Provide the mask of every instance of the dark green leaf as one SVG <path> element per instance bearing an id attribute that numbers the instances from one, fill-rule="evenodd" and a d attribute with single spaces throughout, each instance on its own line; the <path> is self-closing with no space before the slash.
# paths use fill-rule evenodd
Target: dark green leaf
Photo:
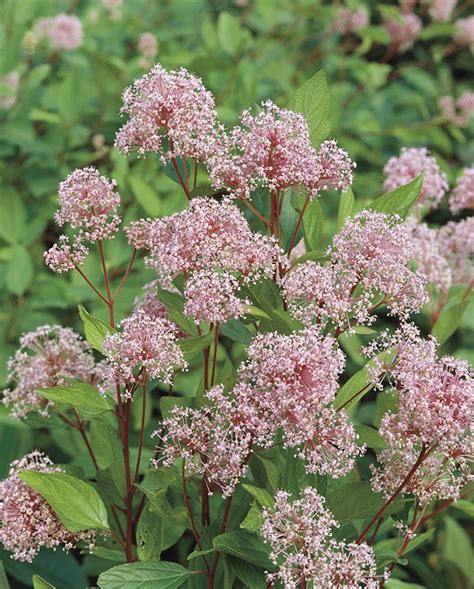
<path id="1" fill-rule="evenodd" d="M 97 584 L 100 589 L 175 589 L 181 586 L 188 578 L 191 574 L 189 570 L 176 563 L 163 561 L 161 562 L 139 562 L 117 566 L 101 574 L 98 579 Z"/>
<path id="2" fill-rule="evenodd" d="M 38 389 L 37 393 L 49 400 L 55 403 L 63 403 L 74 407 L 80 410 L 81 415 L 85 417 L 92 417 L 113 409 L 114 404 L 110 399 L 100 394 L 96 387 L 89 384 L 77 381 L 70 385 L 59 386 L 51 388 Z"/>
<path id="3" fill-rule="evenodd" d="M 255 535 L 242 530 L 243 531 L 234 531 L 219 535 L 214 538 L 213 543 L 214 548 L 226 554 L 240 558 L 255 565 L 265 567 L 268 571 L 274 568 L 268 557 L 268 551 L 262 540 Z"/>
<path id="4" fill-rule="evenodd" d="M 344 485 L 329 494 L 327 500 L 327 504 L 328 508 L 333 514 L 338 521 L 342 523 L 360 519 L 372 518 L 385 501 L 383 496 L 372 491 L 370 482 L 361 481 Z M 403 501 L 395 500 L 387 509 L 384 513 L 387 515 L 399 511 L 403 506 Z"/>

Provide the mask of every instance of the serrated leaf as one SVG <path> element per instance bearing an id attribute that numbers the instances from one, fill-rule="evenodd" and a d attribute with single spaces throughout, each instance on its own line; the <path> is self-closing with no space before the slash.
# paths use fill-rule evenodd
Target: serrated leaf
<path id="1" fill-rule="evenodd" d="M 92 385 L 78 381 L 70 385 L 66 385 L 49 388 L 38 389 L 36 392 L 45 398 L 55 403 L 63 403 L 74 407 L 80 410 L 81 414 L 85 417 L 92 417 L 113 409 L 113 402 L 106 397 L 100 394 L 96 387 Z"/>
<path id="2" fill-rule="evenodd" d="M 84 331 L 86 339 L 92 347 L 102 353 L 104 352 L 103 347 L 103 343 L 106 335 L 114 332 L 114 329 L 108 324 L 100 319 L 93 316 L 81 305 L 78 306 L 80 316 L 84 325 Z"/>
<path id="3" fill-rule="evenodd" d="M 19 476 L 24 482 L 38 492 L 50 505 L 64 525 L 69 531 L 77 532 L 89 529 L 97 529 L 108 530 L 109 528 L 106 508 L 97 492 L 91 485 L 75 477 L 62 473 L 45 473 L 28 470 L 23 470 Z"/>
<path id="4" fill-rule="evenodd" d="M 112 568 L 102 573 L 99 577 L 97 582 L 99 589 L 176 589 L 182 585 L 191 575 L 191 571 L 176 563 L 170 562 L 163 561 L 159 562 L 139 562 L 121 565 Z"/>

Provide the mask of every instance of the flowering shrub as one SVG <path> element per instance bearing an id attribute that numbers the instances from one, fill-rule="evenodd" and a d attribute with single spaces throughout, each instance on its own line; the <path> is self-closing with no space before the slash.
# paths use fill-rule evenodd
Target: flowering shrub
<path id="1" fill-rule="evenodd" d="M 230 120 L 218 98 L 190 68 L 152 64 L 161 45 L 149 30 L 137 34 L 135 81 L 124 78 L 120 123 L 113 138 L 93 136 L 94 158 L 69 157 L 47 228 L 39 222 L 44 266 L 33 285 L 47 302 L 32 295 L 32 308 L 43 312 L 55 300 L 55 313 L 39 313 L 25 322 L 18 346 L 9 353 L 2 418 L 12 430 L 35 435 L 18 444 L 0 487 L 0 537 L 8 576 L 39 589 L 97 586 L 101 589 L 168 587 L 251 589 L 382 588 L 439 587 L 432 566 L 434 540 L 447 546 L 442 554 L 443 578 L 469 582 L 469 560 L 458 563 L 450 550 L 470 551 L 468 536 L 457 520 L 472 517 L 474 382 L 467 349 L 459 350 L 474 286 L 473 168 L 467 161 L 454 173 L 430 142 L 392 146 L 382 159 L 375 154 L 373 199 L 363 193 L 368 156 L 350 134 L 331 131 L 331 101 L 324 71 L 312 75 L 286 100 L 272 101 L 261 91 L 258 104 Z M 455 21 L 455 2 L 401 2 L 399 8 L 383 7 L 379 16 L 380 27 L 372 27 L 370 10 L 353 4 L 323 12 L 334 18 L 327 33 L 363 52 L 386 45 L 371 74 L 376 78 L 390 62 L 412 52 L 431 26 L 431 36 L 451 34 L 453 54 L 469 51 L 469 17 Z M 107 0 L 85 20 L 66 14 L 39 16 L 22 41 L 33 56 L 45 52 L 51 63 L 88 50 L 88 27 L 105 18 L 111 27 L 127 18 L 127 3 Z M 456 138 L 467 136 L 473 100 L 467 92 L 434 97 L 439 121 Z M 43 258 L 36 246 L 27 251 L 29 230 L 36 240 L 34 220 L 8 250 L 7 278 L 21 313 L 22 296 L 29 287 L 10 270 L 16 259 Z M 3 83 L 12 90 L 1 103 L 8 112 L 21 107 L 18 76 L 7 74 Z M 226 48 L 237 25 L 243 47 L 247 29 L 226 12 L 219 34 Z M 40 141 L 28 156 L 31 167 L 41 152 Z M 11 237 L 11 228 L 0 222 L 0 235 Z M 259 5 L 248 25 L 258 27 Z M 16 219 L 18 202 L 6 197 Z M 345 107 L 358 99 L 346 92 Z M 236 3 L 245 23 L 245 3 Z M 71 120 L 80 127 L 79 110 Z"/>

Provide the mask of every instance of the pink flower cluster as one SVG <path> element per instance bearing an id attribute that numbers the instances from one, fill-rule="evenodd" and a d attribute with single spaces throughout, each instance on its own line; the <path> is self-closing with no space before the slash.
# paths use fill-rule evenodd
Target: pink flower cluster
<path id="1" fill-rule="evenodd" d="M 474 115 L 474 92 L 470 91 L 465 91 L 456 102 L 452 96 L 444 96 L 440 98 L 439 103 L 440 110 L 445 118 L 451 123 L 456 126 L 462 127 L 466 127 Z"/>
<path id="2" fill-rule="evenodd" d="M 455 23 L 457 30 L 454 37 L 455 40 L 459 45 L 468 47 L 474 53 L 474 15 L 471 16 L 457 20 Z"/>
<path id="3" fill-rule="evenodd" d="M 84 242 L 93 242 L 112 238 L 118 229 L 121 219 L 116 213 L 117 209 L 120 204 L 120 196 L 115 190 L 116 182 L 100 175 L 97 169 L 90 167 L 76 169 L 59 185 L 59 209 L 55 216 L 56 222 L 60 225 L 69 224 L 71 228 L 80 230 L 75 236 L 73 245 L 71 245 L 68 237 L 64 235 L 60 236 L 60 241 L 47 251 L 44 255 L 46 264 L 53 270 L 57 272 L 65 272 L 81 265 L 88 254 L 88 249 Z"/>
<path id="4" fill-rule="evenodd" d="M 42 547 L 53 548 L 60 546 L 67 551 L 76 547 L 78 542 L 85 542 L 89 549 L 93 546 L 95 535 L 93 529 L 77 533 L 68 532 L 44 498 L 35 491 L 26 485 L 19 477 L 20 471 L 29 470 L 44 473 L 64 472 L 61 468 L 55 467 L 49 458 L 39 451 L 33 451 L 21 459 L 11 463 L 8 478 L 0 482 L 0 541 L 15 560 L 31 562 Z"/>
<path id="5" fill-rule="evenodd" d="M 75 15 L 59 14 L 53 17 L 40 18 L 35 24 L 34 29 L 35 33 L 42 37 L 47 38 L 54 49 L 63 50 L 72 50 L 82 45 L 83 39 L 83 30 L 81 22 Z"/>
<path id="6" fill-rule="evenodd" d="M 37 411 L 46 416 L 51 403 L 37 393 L 38 389 L 67 384 L 69 379 L 77 379 L 94 383 L 97 379 L 97 371 L 92 353 L 87 343 L 71 329 L 58 326 L 46 325 L 24 335 L 20 339 L 20 348 L 8 363 L 8 377 L 10 381 L 15 382 L 15 388 L 3 390 L 3 403 L 11 408 L 12 415 L 17 418 L 23 418 L 31 411 Z"/>
<path id="7" fill-rule="evenodd" d="M 135 247 L 147 249 L 150 253 L 145 262 L 158 271 L 160 281 L 167 284 L 181 272 L 186 277 L 185 296 L 189 297 L 186 307 L 186 312 L 199 320 L 223 321 L 243 314 L 243 304 L 238 297 L 239 284 L 266 276 L 271 277 L 280 254 L 280 250 L 272 239 L 251 231 L 247 221 L 239 209 L 228 200 L 219 201 L 212 199 L 194 198 L 186 210 L 162 219 L 144 220 L 133 223 L 127 232 L 130 241 Z"/>
<path id="8" fill-rule="evenodd" d="M 16 104 L 17 100 L 17 93 L 20 81 L 20 74 L 16 71 L 12 71 L 4 76 L 0 76 L 0 84 L 5 86 L 11 90 L 12 94 L 8 95 L 0 95 L 0 107 L 7 110 L 11 108 Z"/>
<path id="9" fill-rule="evenodd" d="M 428 5 L 428 10 L 429 14 L 434 21 L 446 22 L 450 20 L 452 14 L 458 0 L 423 0 L 423 3 Z"/>
<path id="10" fill-rule="evenodd" d="M 418 201 L 418 205 L 427 205 L 432 209 L 436 209 L 446 193 L 448 189 L 448 183 L 446 175 L 442 172 L 434 157 L 430 155 L 426 148 L 409 148 L 403 147 L 398 157 L 391 157 L 387 162 L 384 168 L 384 173 L 386 177 L 384 185 L 385 190 L 391 191 L 409 182 L 419 176 L 423 174 L 423 187 Z"/>
<path id="11" fill-rule="evenodd" d="M 261 535 L 271 547 L 270 557 L 279 570 L 275 573 L 267 574 L 268 582 L 280 581 L 285 589 L 296 589 L 310 583 L 315 587 L 337 589 L 358 589 L 362 587 L 369 589 L 376 589 L 380 586 L 376 573 L 376 559 L 372 548 L 365 543 L 358 544 L 335 540 L 332 536 L 333 532 L 339 525 L 326 507 L 324 498 L 311 487 L 307 487 L 302 490 L 302 498 L 293 500 L 290 493 L 281 490 L 276 493 L 274 506 L 269 509 L 264 509 Z"/>
<path id="12" fill-rule="evenodd" d="M 340 7 L 336 12 L 334 19 L 334 26 L 335 30 L 343 34 L 351 32 L 356 32 L 368 26 L 369 22 L 369 16 L 366 9 L 363 6 L 354 10 L 344 7 Z"/>
<path id="13" fill-rule="evenodd" d="M 439 237 L 440 247 L 448 261 L 451 268 L 453 279 L 453 283 L 465 284 L 470 285 L 474 279 L 474 217 L 469 217 L 458 222 L 450 221 L 439 230 Z"/>
<path id="14" fill-rule="evenodd" d="M 153 60 L 157 54 L 158 50 L 158 41 L 156 37 L 153 33 L 149 32 L 145 32 L 140 36 L 137 47 L 139 52 L 142 54 L 144 60 L 142 64 L 147 65 L 149 60 Z"/>
<path id="15" fill-rule="evenodd" d="M 419 35 L 423 27 L 422 22 L 418 16 L 410 12 L 404 13 L 401 12 L 398 16 L 398 18 L 388 17 L 384 17 L 384 26 L 391 39 L 392 44 L 396 47 L 398 52 L 404 52 L 411 48 Z"/>
<path id="16" fill-rule="evenodd" d="M 454 189 L 452 190 L 449 201 L 451 211 L 455 214 L 458 213 L 464 209 L 474 209 L 474 165 L 470 167 L 465 168 Z"/>
<path id="17" fill-rule="evenodd" d="M 198 161 L 206 160 L 215 147 L 217 126 L 214 99 L 211 93 L 204 88 L 200 79 L 192 75 L 184 69 L 168 72 L 158 64 L 124 91 L 121 113 L 129 115 L 129 120 L 117 133 L 115 145 L 120 151 L 127 154 L 132 150 L 136 149 L 140 155 L 150 152 L 160 153 L 163 160 L 179 157 L 188 157 Z"/>
<path id="18" fill-rule="evenodd" d="M 383 416 L 379 432 L 389 446 L 378 455 L 381 466 L 373 469 L 373 488 L 391 496 L 419 460 L 419 468 L 407 482 L 404 492 L 414 494 L 420 502 L 426 503 L 433 499 L 456 499 L 465 483 L 473 478 L 470 467 L 474 446 L 474 437 L 472 428 L 474 413 L 474 381 L 466 362 L 449 357 L 438 358 L 436 339 L 422 339 L 415 325 L 408 324 L 386 340 L 386 348 L 394 348 L 396 354 L 394 363 L 388 370 L 388 376 L 391 384 L 399 393 L 398 413 L 388 412 Z"/>
<path id="19" fill-rule="evenodd" d="M 122 321 L 120 331 L 106 335 L 104 342 L 104 353 L 106 357 L 106 362 L 103 372 L 104 381 L 100 388 L 104 391 L 118 384 L 125 385 L 124 397 L 129 399 L 133 394 L 133 387 L 147 378 L 158 379 L 167 384 L 171 384 L 174 371 L 178 368 L 183 369 L 187 366 L 182 353 L 176 342 L 177 334 L 176 326 L 166 319 L 151 316 L 143 310 L 137 310 L 131 315 Z"/>
<path id="20" fill-rule="evenodd" d="M 418 310 L 428 300 L 425 291 L 425 280 L 421 273 L 410 269 L 410 261 L 415 258 L 414 244 L 408 227 L 400 222 L 399 217 L 368 211 L 363 211 L 347 221 L 327 252 L 332 261 L 326 266 L 310 261 L 296 266 L 286 277 L 283 284 L 284 295 L 294 316 L 305 324 L 318 323 L 324 324 L 329 320 L 341 329 L 347 329 L 356 324 L 369 324 L 376 320 L 372 313 L 383 303 L 390 309 L 391 314 L 406 318 L 410 312 Z"/>
<path id="21" fill-rule="evenodd" d="M 241 124 L 233 128 L 230 134 L 223 134 L 219 143 L 208 161 L 209 173 L 216 188 L 225 188 L 230 190 L 232 194 L 240 198 L 250 198 L 251 193 L 259 187 L 264 187 L 274 192 L 284 190 L 291 187 L 305 187 L 314 197 L 321 190 L 332 188 L 343 190 L 352 184 L 352 170 L 354 166 L 345 151 L 337 147 L 336 141 L 323 142 L 318 152 L 311 145 L 308 124 L 301 114 L 277 107 L 272 101 L 268 100 L 262 103 L 262 110 L 254 117 L 248 110 L 241 115 Z"/>

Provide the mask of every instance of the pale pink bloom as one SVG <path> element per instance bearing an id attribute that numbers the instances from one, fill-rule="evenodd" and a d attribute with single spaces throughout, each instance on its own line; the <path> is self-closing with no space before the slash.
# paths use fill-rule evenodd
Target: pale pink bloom
<path id="1" fill-rule="evenodd" d="M 69 239 L 66 235 L 59 235 L 59 244 L 54 244 L 49 250 L 45 251 L 43 255 L 45 260 L 45 264 L 51 268 L 54 272 L 61 273 L 67 272 L 82 265 L 89 252 L 89 249 L 81 243 L 76 241 L 71 247 Z"/>
<path id="2" fill-rule="evenodd" d="M 56 222 L 61 226 L 67 223 L 74 229 L 81 229 L 76 239 L 80 241 L 95 241 L 111 238 L 116 232 L 120 223 L 120 218 L 116 213 L 117 209 L 120 204 L 120 195 L 115 191 L 116 185 L 116 180 L 108 180 L 105 176 L 101 176 L 98 170 L 92 167 L 87 167 L 82 169 L 76 169 L 59 185 L 59 209 L 55 216 Z"/>
<path id="3" fill-rule="evenodd" d="M 405 318 L 428 301 L 425 291 L 425 279 L 422 274 L 410 268 L 410 261 L 415 258 L 414 244 L 408 227 L 400 222 L 398 217 L 367 211 L 363 211 L 347 221 L 341 231 L 336 235 L 328 252 L 330 263 L 324 266 L 311 261 L 298 265 L 288 273 L 283 283 L 283 290 L 291 311 L 295 317 L 307 324 L 315 322 L 324 324 L 329 320 L 342 329 L 350 328 L 353 321 L 359 324 L 371 324 L 375 319 L 373 313 L 382 302 L 389 308 L 391 314 Z"/>
<path id="4" fill-rule="evenodd" d="M 11 463 L 8 478 L 0 482 L 0 541 L 15 560 L 31 562 L 42 547 L 57 549 L 60 545 L 66 552 L 76 547 L 79 542 L 84 542 L 89 549 L 93 547 L 95 536 L 95 530 L 89 530 L 73 533 L 67 530 L 44 498 L 19 478 L 19 473 L 24 470 L 45 473 L 52 473 L 65 472 L 61 468 L 55 467 L 49 458 L 41 452 L 34 450 L 22 458 Z"/>
<path id="5" fill-rule="evenodd" d="M 104 7 L 108 12 L 111 19 L 116 21 L 121 19 L 122 14 L 121 11 L 123 0 L 101 0 Z"/>
<path id="6" fill-rule="evenodd" d="M 434 157 L 430 155 L 429 151 L 425 148 L 409 148 L 403 147 L 398 157 L 391 157 L 387 162 L 384 168 L 384 172 L 386 179 L 384 183 L 385 190 L 390 191 L 406 184 L 417 177 L 423 174 L 423 185 L 421 193 L 418 200 L 418 205 L 428 205 L 432 210 L 438 207 L 449 187 L 446 175 L 442 172 Z"/>
<path id="7" fill-rule="evenodd" d="M 304 487 L 300 500 L 292 498 L 290 493 L 279 489 L 275 496 L 275 502 L 272 508 L 263 510 L 263 522 L 261 533 L 264 539 L 271 547 L 270 558 L 278 568 L 277 573 L 267 573 L 268 582 L 280 581 L 285 589 L 296 589 L 304 583 L 318 588 L 345 589 L 356 589 L 363 587 L 370 589 L 377 589 L 379 585 L 376 573 L 376 562 L 373 549 L 365 543 L 358 544 L 335 540 L 332 535 L 338 524 L 326 507 L 324 498 L 311 487 Z"/>
<path id="8" fill-rule="evenodd" d="M 452 190 L 449 201 L 451 211 L 455 214 L 458 213 L 464 209 L 474 209 L 474 166 L 465 168 L 461 176 L 458 180 L 454 189 Z"/>
<path id="9" fill-rule="evenodd" d="M 156 56 L 158 49 L 158 41 L 156 37 L 153 33 L 149 32 L 144 32 L 140 37 L 138 43 L 138 50 L 143 56 L 146 60 L 152 59 Z"/>
<path id="10" fill-rule="evenodd" d="M 440 247 L 448 261 L 451 268 L 453 279 L 453 283 L 465 284 L 470 285 L 474 279 L 474 217 L 469 217 L 458 222 L 450 221 L 439 230 L 439 237 Z"/>
<path id="11" fill-rule="evenodd" d="M 96 380 L 94 357 L 88 344 L 70 328 L 65 328 L 55 325 L 46 325 L 23 335 L 20 339 L 20 347 L 13 357 L 8 361 L 8 379 L 15 383 L 15 388 L 3 390 L 3 403 L 11 408 L 12 415 L 17 418 L 25 417 L 30 411 L 38 411 L 43 415 L 47 415 L 48 409 L 53 404 L 37 393 L 38 389 L 67 384 L 70 379 L 76 379 L 92 382 Z"/>
<path id="12" fill-rule="evenodd" d="M 337 147 L 336 141 L 323 142 L 318 153 L 311 145 L 308 123 L 301 114 L 277 107 L 272 101 L 268 100 L 261 104 L 262 109 L 255 117 L 247 110 L 242 114 L 240 125 L 233 128 L 229 135 L 221 135 L 221 140 L 215 151 L 207 162 L 212 180 L 216 188 L 228 188 L 234 196 L 241 198 L 250 198 L 252 192 L 261 186 L 273 192 L 284 190 L 291 187 L 302 187 L 308 189 L 314 198 L 321 189 L 336 188 L 343 190 L 351 184 L 353 165 L 346 152 Z"/>
<path id="13" fill-rule="evenodd" d="M 474 50 L 474 14 L 466 18 L 458 19 L 455 23 L 457 30 L 454 37 L 455 41 L 460 45 L 469 47 L 472 53 Z"/>
<path id="14" fill-rule="evenodd" d="M 16 71 L 12 71 L 5 75 L 0 77 L 0 85 L 4 85 L 8 87 L 13 93 L 9 95 L 0 95 L 0 107 L 7 110 L 11 108 L 16 104 L 18 87 L 19 87 L 20 77 L 19 73 Z"/>
<path id="15" fill-rule="evenodd" d="M 192 158 L 198 161 L 204 161 L 215 148 L 217 125 L 214 98 L 210 92 L 205 89 L 200 79 L 194 76 L 184 69 L 168 72 L 158 64 L 124 91 L 121 113 L 129 115 L 129 120 L 119 131 L 116 136 L 115 145 L 121 152 L 128 153 L 135 148 L 141 156 L 149 151 L 159 153 L 164 161 L 180 156 Z"/>
<path id="16" fill-rule="evenodd" d="M 184 313 L 193 318 L 196 322 L 207 321 L 211 323 L 223 323 L 231 319 L 239 318 L 245 314 L 245 308 L 248 301 L 237 296 L 239 289 L 239 282 L 231 273 L 208 270 L 204 270 L 193 274 L 186 282 L 184 293 L 185 302 Z"/>
<path id="17" fill-rule="evenodd" d="M 304 239 L 301 239 L 298 243 L 292 250 L 290 255 L 289 258 L 290 263 L 292 263 L 302 256 L 307 253 L 305 244 Z"/>
<path id="18" fill-rule="evenodd" d="M 438 21 L 445 22 L 449 21 L 452 15 L 454 9 L 457 3 L 457 0 L 423 0 L 423 3 L 429 6 L 428 10 L 429 14 L 434 21 Z"/>
<path id="19" fill-rule="evenodd" d="M 444 96 L 439 99 L 439 106 L 443 115 L 448 121 L 454 125 L 461 127 L 467 126 L 474 115 L 474 92 L 469 91 L 465 91 L 455 103 L 453 96 Z"/>
<path id="20" fill-rule="evenodd" d="M 126 386 L 123 395 L 129 399 L 132 395 L 131 387 L 140 382 L 145 378 L 156 379 L 170 385 L 175 369 L 185 369 L 187 364 L 179 347 L 176 342 L 177 336 L 177 329 L 175 325 L 166 319 L 150 316 L 143 310 L 138 310 L 122 321 L 119 331 L 107 334 L 104 340 L 104 352 L 107 362 L 107 366 L 104 372 L 104 382 L 100 387 L 104 391 L 118 384 Z"/>
<path id="21" fill-rule="evenodd" d="M 422 22 L 419 17 L 412 13 L 401 13 L 399 14 L 400 22 L 396 19 L 391 17 L 384 17 L 384 27 L 391 39 L 392 44 L 397 47 L 397 51 L 404 52 L 411 48 L 419 35 L 423 27 Z"/>
<path id="22" fill-rule="evenodd" d="M 162 219 L 137 221 L 126 230 L 129 240 L 135 247 L 149 250 L 149 255 L 144 259 L 147 265 L 156 269 L 161 280 L 172 280 L 177 274 L 184 273 L 187 277 L 193 272 L 218 268 L 224 271 L 240 274 L 245 283 L 265 276 L 271 277 L 280 256 L 280 250 L 272 239 L 261 234 L 252 232 L 246 219 L 239 209 L 228 200 L 219 201 L 208 198 L 195 198 L 191 200 L 189 208 L 183 211 Z"/>
<path id="23" fill-rule="evenodd" d="M 365 7 L 361 7 L 354 10 L 344 7 L 340 7 L 336 12 L 334 19 L 334 29 L 343 34 L 350 32 L 356 32 L 368 26 L 369 22 L 369 16 Z"/>
<path id="24" fill-rule="evenodd" d="M 63 50 L 72 50 L 82 45 L 83 39 L 83 28 L 80 20 L 75 15 L 59 14 L 53 17 L 47 17 L 39 19 L 35 24 L 34 31 L 41 37 L 47 38 L 54 49 Z"/>

